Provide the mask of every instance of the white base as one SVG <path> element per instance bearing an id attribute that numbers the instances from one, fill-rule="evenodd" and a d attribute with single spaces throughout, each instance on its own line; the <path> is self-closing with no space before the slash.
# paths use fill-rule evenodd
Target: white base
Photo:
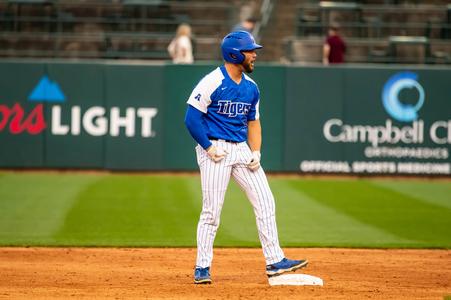
<path id="1" fill-rule="evenodd" d="M 323 281 L 321 278 L 309 275 L 303 274 L 288 274 L 284 275 L 281 275 L 268 278 L 268 281 L 271 286 L 278 285 L 310 285 L 323 286 Z"/>

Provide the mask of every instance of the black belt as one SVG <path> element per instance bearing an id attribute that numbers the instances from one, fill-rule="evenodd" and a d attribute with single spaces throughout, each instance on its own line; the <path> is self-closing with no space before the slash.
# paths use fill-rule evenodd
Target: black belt
<path id="1" fill-rule="evenodd" d="M 215 138 L 210 137 L 209 140 L 222 141 L 228 142 L 231 143 L 240 143 L 236 141 L 223 139 Z"/>

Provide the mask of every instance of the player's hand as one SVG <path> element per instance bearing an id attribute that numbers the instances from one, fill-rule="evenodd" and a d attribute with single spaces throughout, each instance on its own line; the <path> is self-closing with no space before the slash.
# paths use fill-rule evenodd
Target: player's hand
<path id="1" fill-rule="evenodd" d="M 252 153 L 252 157 L 251 161 L 250 161 L 247 166 L 251 171 L 255 171 L 259 169 L 261 165 L 260 164 L 261 155 L 260 151 L 253 151 Z"/>
<path id="2" fill-rule="evenodd" d="M 207 153 L 211 159 L 215 162 L 218 162 L 224 159 L 227 154 L 227 152 L 223 149 L 222 148 L 212 145 L 207 149 Z"/>

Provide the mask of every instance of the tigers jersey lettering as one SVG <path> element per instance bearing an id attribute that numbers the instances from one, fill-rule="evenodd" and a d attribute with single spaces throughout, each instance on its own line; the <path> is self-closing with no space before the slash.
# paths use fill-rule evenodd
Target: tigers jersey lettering
<path id="1" fill-rule="evenodd" d="M 204 118 L 208 136 L 212 138 L 219 139 L 229 140 L 237 142 L 242 142 L 247 140 L 247 122 L 253 120 L 259 119 L 259 91 L 255 82 L 246 75 L 243 74 L 241 82 L 238 84 L 231 79 L 223 66 L 217 68 L 206 76 L 197 84 L 187 102 L 190 105 L 206 114 Z"/>

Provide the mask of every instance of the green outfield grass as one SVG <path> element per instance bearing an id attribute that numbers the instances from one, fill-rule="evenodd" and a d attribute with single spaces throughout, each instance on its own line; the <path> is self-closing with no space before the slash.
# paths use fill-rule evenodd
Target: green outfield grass
<path id="1" fill-rule="evenodd" d="M 0 176 L 0 245 L 101 246 L 195 246 L 196 225 L 201 206 L 200 180 L 197 175 L 189 176 L 49 173 L 25 173 L 3 172 Z M 379 179 L 314 179 L 270 177 L 270 184 L 277 201 L 277 219 L 280 238 L 282 246 L 353 247 L 451 248 L 451 183 L 447 181 Z M 228 190 L 215 246 L 259 246 L 252 208 L 241 190 L 233 182 Z"/>

